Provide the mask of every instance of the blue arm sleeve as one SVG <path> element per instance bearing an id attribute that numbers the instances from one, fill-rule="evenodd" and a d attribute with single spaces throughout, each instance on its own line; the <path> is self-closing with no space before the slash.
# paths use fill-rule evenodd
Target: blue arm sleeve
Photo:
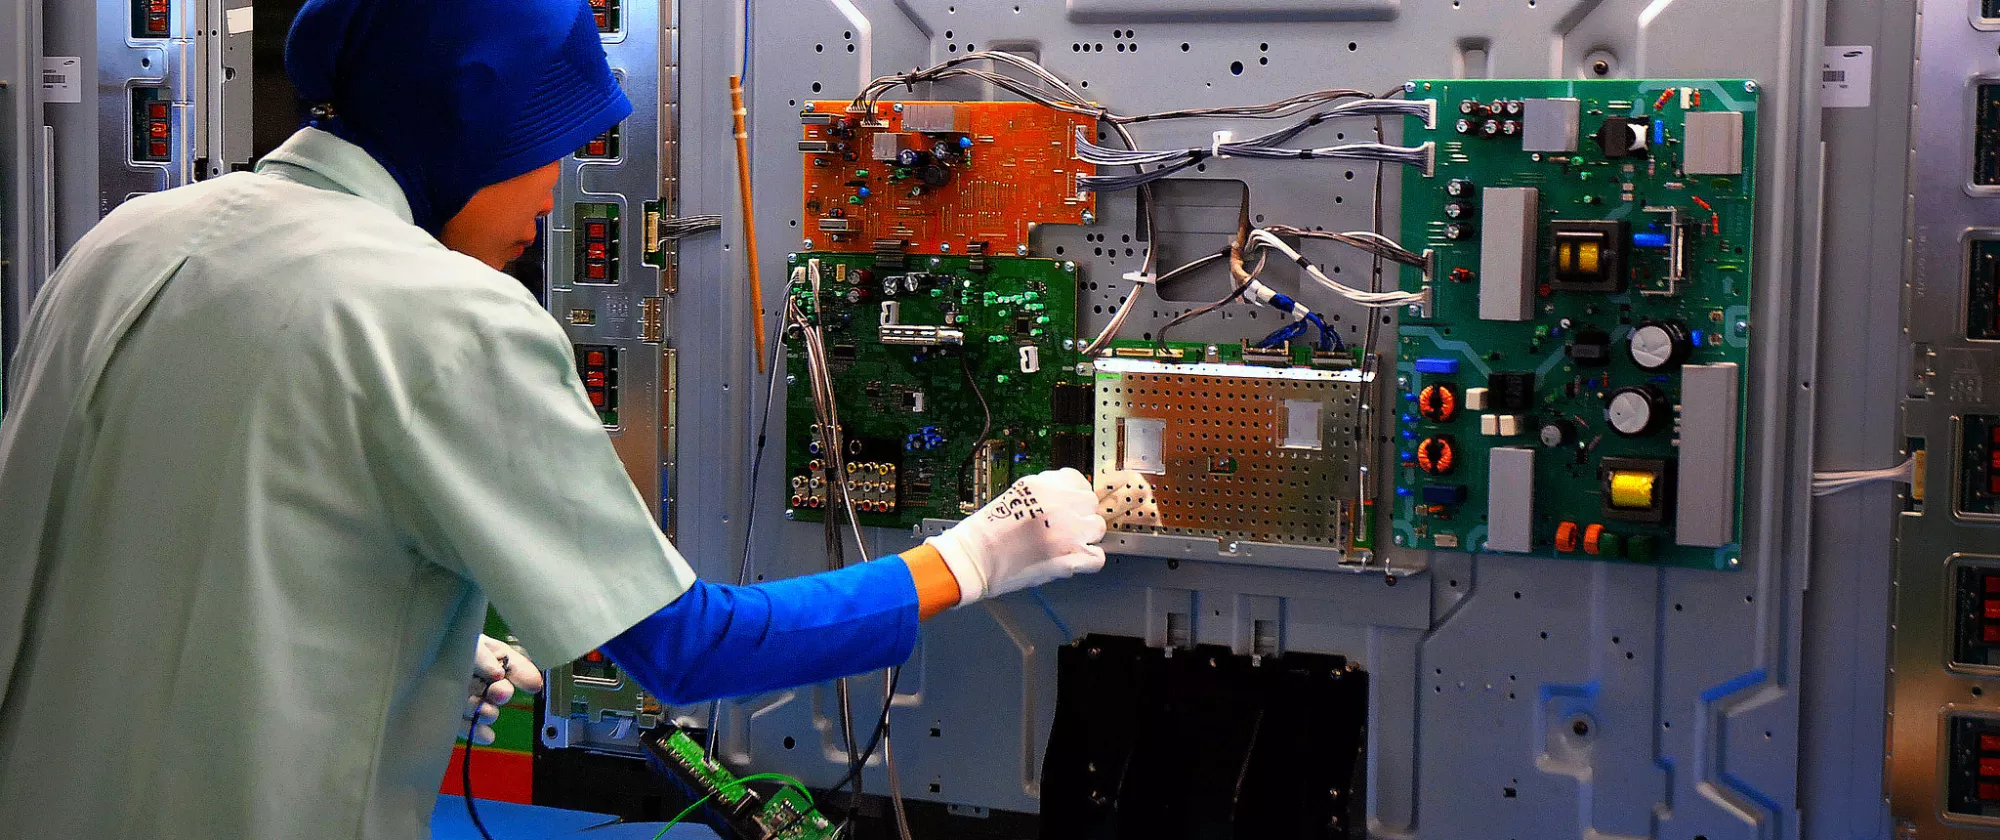
<path id="1" fill-rule="evenodd" d="M 669 704 L 685 704 L 799 686 L 897 665 L 907 660 L 914 649 L 919 619 L 919 597 L 907 565 L 899 558 L 885 558 L 832 571 L 744 587 L 697 582 L 678 599 L 605 644 L 602 649 L 640 685 Z"/>

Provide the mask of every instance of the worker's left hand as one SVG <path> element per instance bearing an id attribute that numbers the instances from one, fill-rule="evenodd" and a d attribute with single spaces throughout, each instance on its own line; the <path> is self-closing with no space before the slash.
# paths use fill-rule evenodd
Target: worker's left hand
<path id="1" fill-rule="evenodd" d="M 473 729 L 472 742 L 478 745 L 492 744 L 496 736 L 490 725 L 498 718 L 499 708 L 510 701 L 517 689 L 534 695 L 543 689 L 543 680 L 540 671 L 524 652 L 501 641 L 482 634 L 479 638 L 465 712 L 465 720 L 470 721 L 477 717 L 478 725 Z"/>

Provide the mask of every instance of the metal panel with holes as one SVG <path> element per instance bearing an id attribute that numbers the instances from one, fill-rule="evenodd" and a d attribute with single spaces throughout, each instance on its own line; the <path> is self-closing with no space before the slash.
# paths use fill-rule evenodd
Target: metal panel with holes
<path id="1" fill-rule="evenodd" d="M 1817 83 L 1826 6 L 1820 2 L 1557 0 L 1314 3 L 1002 0 L 833 0 L 753 5 L 748 39 L 754 195 L 763 266 L 801 248 L 798 106 L 853 94 L 871 77 L 993 47 L 1032 55 L 1107 107 L 1126 113 L 1268 100 L 1336 85 L 1383 91 L 1418 77 L 1744 77 L 1764 87 L 1752 380 L 1743 569 L 1731 572 L 1608 566 L 1544 559 L 1387 550 L 1367 573 L 1336 570 L 1321 551 L 1175 535 L 1113 533 L 1105 572 L 938 617 L 895 690 L 893 747 L 905 795 L 974 809 L 1037 810 L 1040 759 L 1053 708 L 1055 647 L 1088 631 L 1251 651 L 1262 636 L 1280 649 L 1346 655 L 1370 673 L 1368 809 L 1372 837 L 1872 837 L 1860 805 L 1854 822 L 1809 827 L 1799 810 L 1801 649 L 1815 394 L 1826 389 L 1848 410 L 1862 402 L 1840 382 L 1814 390 L 1822 191 Z M 827 565 L 819 528 L 783 522 L 784 476 L 757 441 L 778 441 L 782 428 L 757 429 L 773 381 L 757 374 L 738 232 L 726 86 L 743 24 L 729 4 L 690 4 L 682 24 L 713 36 L 689 45 L 684 70 L 682 199 L 691 212 L 729 213 L 721 247 L 682 253 L 682 290 L 669 302 L 682 361 L 681 487 L 677 544 L 705 577 L 751 580 L 799 575 Z M 1377 212 L 1394 221 L 1397 172 L 1377 200 L 1372 167 L 1219 160 L 1158 191 L 1161 239 L 1147 242 L 1131 194 L 1106 195 L 1091 226 L 1042 226 L 1030 241 L 1033 255 L 1076 261 L 1085 294 L 1082 329 L 1098 329 L 1134 287 L 1126 277 L 1155 246 L 1169 266 L 1214 248 L 1247 186 L 1254 222 L 1365 230 Z M 822 685 L 725 703 L 722 746 L 728 757 L 826 785 L 841 775 L 845 745 L 831 688 Z M 1349 342 L 1386 350 L 1395 318 L 1366 315 L 1279 267 L 1265 281 L 1337 320 Z M 1895 241 L 1896 190 L 1884 189 L 1824 221 L 1827 238 L 1850 250 Z M 1225 279 L 1197 275 L 1142 301 L 1127 334 L 1148 339 L 1168 320 L 1227 288 Z M 1173 340 L 1229 342 L 1270 332 L 1272 319 L 1246 306 L 1189 323 Z M 1134 131 L 1148 146 L 1206 144 L 1221 123 L 1145 124 Z M 1322 248 L 1309 255 L 1342 281 L 1367 284 L 1372 268 L 1366 256 Z M 1866 640 L 1866 610 L 1839 606 L 1814 618 L 1844 639 Z M 996 98 L 993 90 L 973 82 L 898 93 L 911 98 Z M 865 535 L 872 555 L 892 554 L 923 536 L 874 529 Z M 1374 138 L 1372 122 L 1321 126 L 1323 143 Z M 1845 293 L 1864 285 L 1864 260 L 1828 269 Z M 1823 782 L 1813 790 L 1866 790 L 1865 770 Z M 861 709 L 885 687 L 871 676 L 853 683 Z M 782 300 L 783 277 L 765 271 L 765 302 Z M 869 793 L 887 789 L 880 760 L 864 777 Z M 1864 703 L 1827 719 L 1848 724 L 1869 719 Z M 1852 663 L 1832 678 L 1868 690 Z M 1894 32 L 1887 12 L 1863 30 Z"/>
<path id="2" fill-rule="evenodd" d="M 1144 360 L 1105 360 L 1097 365 L 1096 479 L 1101 494 L 1116 489 L 1114 474 L 1122 470 L 1143 476 L 1118 504 L 1133 508 L 1126 516 L 1106 516 L 1118 531 L 1202 537 L 1217 540 L 1317 546 L 1346 545 L 1354 511 L 1360 452 L 1356 430 L 1362 394 L 1374 375 L 1357 369 L 1338 371 L 1169 364 Z"/>

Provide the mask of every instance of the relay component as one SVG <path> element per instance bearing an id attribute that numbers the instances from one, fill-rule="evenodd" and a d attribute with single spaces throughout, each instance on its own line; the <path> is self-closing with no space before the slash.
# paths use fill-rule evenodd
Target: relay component
<path id="1" fill-rule="evenodd" d="M 592 284 L 614 284 L 618 282 L 621 245 L 618 205 L 607 203 L 581 203 L 576 205 L 578 247 L 576 253 L 576 282 Z"/>
<path id="2" fill-rule="evenodd" d="M 1983 517 L 2000 516 L 2000 415 L 1965 415 L 1959 419 L 1960 435 L 1956 508 L 1959 513 Z"/>
<path id="3" fill-rule="evenodd" d="M 1952 814 L 1989 818 L 2000 817 L 2000 720 L 1963 713 L 1947 713 L 1945 727 L 1946 742 L 1944 776 L 1946 795 L 1945 810 Z"/>
<path id="4" fill-rule="evenodd" d="M 1403 178 L 1402 242 L 1431 250 L 1436 266 L 1478 268 L 1474 273 L 1404 271 L 1401 290 L 1430 293 L 1428 304 L 1403 313 L 1399 329 L 1396 495 L 1392 527 L 1403 545 L 1424 549 L 1472 549 L 1719 569 L 1735 568 L 1738 553 L 1755 207 L 1757 88 L 1740 80 L 1419 80 L 1414 93 L 1482 119 L 1500 103 L 1500 132 L 1439 130 L 1407 120 L 1403 142 L 1438 142 L 1441 151 L 1434 174 Z M 1430 488 L 1446 483 L 1466 488 L 1462 503 L 1439 503 Z M 1446 392 L 1456 397 L 1454 413 L 1440 412 Z M 1513 101 L 1523 103 L 1519 118 L 1504 114 Z M 1513 136 L 1503 126 L 1512 118 L 1522 124 Z M 1462 221 L 1476 207 L 1477 225 Z"/>
<path id="5" fill-rule="evenodd" d="M 611 428 L 618 427 L 618 354 L 614 346 L 600 344 L 580 344 L 575 347 L 577 370 L 589 401 L 598 414 L 604 426 Z"/>
<path id="6" fill-rule="evenodd" d="M 1989 560 L 1973 562 L 1959 561 L 1953 572 L 1953 636 L 1952 659 L 1953 664 L 1981 667 L 2000 667 L 2000 566 Z"/>
<path id="7" fill-rule="evenodd" d="M 2000 83 L 1979 84 L 1976 89 L 1975 135 L 1973 139 L 1973 162 L 1972 183 L 1979 186 L 2000 186 Z"/>
<path id="8" fill-rule="evenodd" d="M 1966 337 L 1975 340 L 2000 340 L 2000 240 L 1976 240 L 1971 243 L 1968 259 L 1966 289 Z"/>
<path id="9" fill-rule="evenodd" d="M 622 24 L 622 0 L 589 0 L 589 4 L 596 28 L 599 33 L 610 34 L 618 32 Z"/>
<path id="10" fill-rule="evenodd" d="M 153 87 L 134 87 L 132 91 L 132 110 L 133 130 L 132 153 L 134 162 L 169 163 L 172 158 L 174 131 L 172 102 L 166 89 Z"/>
<path id="11" fill-rule="evenodd" d="M 170 17 L 171 11 L 171 0 L 131 0 L 132 20 L 132 37 L 142 39 L 165 38 L 171 35 Z"/>
<path id="12" fill-rule="evenodd" d="M 573 155 L 580 160 L 617 160 L 621 155 L 621 127 L 616 125 L 589 141 Z"/>

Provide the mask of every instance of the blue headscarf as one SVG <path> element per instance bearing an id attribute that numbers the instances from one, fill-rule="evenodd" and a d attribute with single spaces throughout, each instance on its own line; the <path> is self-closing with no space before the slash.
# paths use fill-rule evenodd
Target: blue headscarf
<path id="1" fill-rule="evenodd" d="M 587 0 L 307 0 L 294 22 L 287 41 L 286 68 L 303 102 L 317 107 L 311 124 L 363 147 L 394 176 L 407 196 L 416 224 L 437 235 L 480 189 L 528 173 L 563 158 L 632 114 L 633 108 L 611 73 Z"/>

